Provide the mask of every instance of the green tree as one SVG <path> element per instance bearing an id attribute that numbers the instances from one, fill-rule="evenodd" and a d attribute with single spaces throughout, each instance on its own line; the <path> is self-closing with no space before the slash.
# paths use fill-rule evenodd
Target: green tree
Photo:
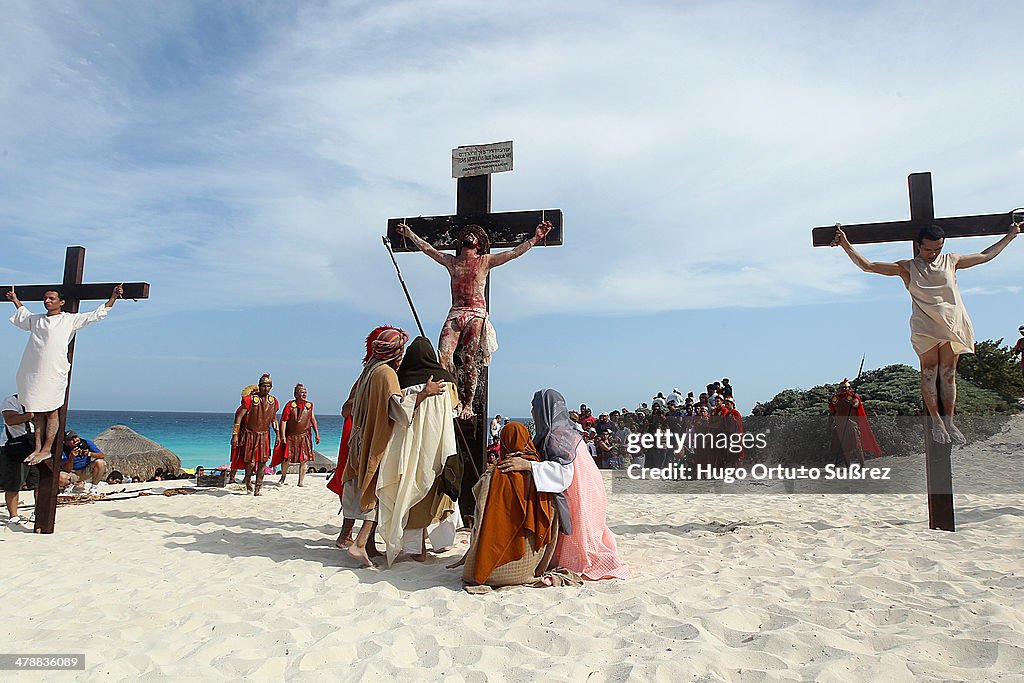
<path id="1" fill-rule="evenodd" d="M 995 392 L 1004 400 L 1012 404 L 1024 396 L 1024 381 L 1018 365 L 1014 360 L 1013 348 L 1002 345 L 1003 339 L 982 341 L 975 344 L 975 353 L 961 356 L 958 365 L 958 374 L 972 383 Z"/>
<path id="2" fill-rule="evenodd" d="M 772 462 L 815 464 L 829 462 L 828 401 L 839 385 L 827 384 L 806 389 L 785 389 L 769 401 L 755 405 L 752 416 L 745 419 L 745 427 L 752 432 L 771 431 L 768 449 L 758 455 Z M 918 417 L 924 414 L 918 370 L 902 363 L 868 371 L 852 382 L 853 388 L 862 398 L 874 432 L 886 455 L 903 455 L 922 451 L 923 443 L 923 421 Z M 1005 357 L 996 342 L 981 342 L 975 346 L 981 351 L 982 366 L 991 373 L 973 381 L 962 376 L 958 383 L 957 415 L 959 427 L 970 440 L 984 439 L 997 432 L 1009 415 L 1021 409 L 1014 395 L 1006 398 L 985 382 L 1004 379 L 1004 365 L 995 361 Z"/>

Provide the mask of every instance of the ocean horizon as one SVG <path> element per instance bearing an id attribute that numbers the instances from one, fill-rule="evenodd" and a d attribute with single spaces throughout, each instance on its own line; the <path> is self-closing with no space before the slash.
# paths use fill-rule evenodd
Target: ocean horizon
<path id="1" fill-rule="evenodd" d="M 209 468 L 227 464 L 230 457 L 230 440 L 234 413 L 201 412 L 80 410 L 68 410 L 67 428 L 88 439 L 93 439 L 113 425 L 123 425 L 171 450 L 180 458 L 182 468 L 204 467 Z M 339 451 L 343 421 L 340 415 L 330 414 L 317 415 L 317 419 L 322 443 L 314 446 L 315 450 L 335 461 Z"/>
<path id="2" fill-rule="evenodd" d="M 210 468 L 229 463 L 230 442 L 234 412 L 226 413 L 88 410 L 68 410 L 67 428 L 88 439 L 94 439 L 111 426 L 123 425 L 171 450 L 179 457 L 183 468 L 205 467 Z M 342 422 L 341 415 L 316 415 L 322 442 L 313 448 L 330 459 L 336 460 L 340 445 Z"/>

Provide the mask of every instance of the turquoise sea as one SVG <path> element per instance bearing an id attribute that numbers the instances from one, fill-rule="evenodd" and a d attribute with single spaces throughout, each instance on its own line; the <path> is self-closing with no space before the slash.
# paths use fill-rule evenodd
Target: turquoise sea
<path id="1" fill-rule="evenodd" d="M 93 439 L 112 425 L 124 425 L 171 450 L 181 459 L 182 467 L 192 468 L 198 465 L 212 468 L 229 462 L 233 413 L 211 413 L 69 410 L 68 428 L 86 438 Z M 314 449 L 336 461 L 340 443 L 342 422 L 340 415 L 316 415 L 322 442 Z"/>

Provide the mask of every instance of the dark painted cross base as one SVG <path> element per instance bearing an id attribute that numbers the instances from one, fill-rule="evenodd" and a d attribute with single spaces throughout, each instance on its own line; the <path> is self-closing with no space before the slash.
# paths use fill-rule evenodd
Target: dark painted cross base
<path id="1" fill-rule="evenodd" d="M 931 173 L 912 173 L 908 178 L 911 220 L 842 226 L 850 243 L 858 244 L 915 240 L 921 228 L 933 224 L 940 226 L 948 238 L 969 236 L 1002 235 L 1008 231 L 1012 218 L 1012 212 L 997 214 L 935 218 Z M 938 444 L 931 439 L 930 417 L 925 416 L 926 468 L 929 521 L 930 529 L 955 531 L 951 460 L 951 444 Z M 812 242 L 814 246 L 829 246 L 836 233 L 834 226 L 817 227 L 812 230 Z M 940 405 L 940 414 L 944 411 Z"/>
<path id="2" fill-rule="evenodd" d="M 952 444 L 948 443 L 942 444 L 935 442 L 931 435 L 931 426 L 936 418 L 926 415 L 924 419 L 926 454 L 926 473 L 929 528 L 934 530 L 955 531 L 955 518 L 951 462 Z M 938 402 L 940 414 L 945 412 L 940 398 Z M 936 392 L 940 387 L 936 386 Z"/>
<path id="3" fill-rule="evenodd" d="M 86 249 L 80 246 L 67 246 L 63 282 L 59 284 L 15 286 L 16 293 L 22 301 L 42 301 L 47 291 L 61 291 L 65 302 L 62 310 L 69 313 L 78 313 L 81 300 L 107 300 L 117 283 L 83 284 L 85 257 Z M 54 532 L 57 499 L 61 466 L 60 455 L 63 451 L 63 445 L 71 379 L 69 371 L 64 403 L 58 411 L 59 425 L 51 451 L 51 457 L 39 465 L 40 482 L 35 495 L 35 533 L 49 534 Z M 145 299 L 149 297 L 149 283 L 123 283 L 123 299 Z M 68 362 L 73 363 L 75 341 L 73 338 L 68 347 Z M 70 473 L 73 462 L 70 458 L 64 469 Z M 11 285 L 3 285 L 0 289 L 7 291 L 11 290 Z"/>

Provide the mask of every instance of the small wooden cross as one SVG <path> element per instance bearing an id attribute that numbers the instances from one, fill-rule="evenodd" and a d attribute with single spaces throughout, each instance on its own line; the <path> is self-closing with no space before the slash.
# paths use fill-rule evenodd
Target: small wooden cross
<path id="1" fill-rule="evenodd" d="M 67 246 L 63 283 L 58 284 L 13 286 L 19 299 L 23 301 L 43 301 L 46 291 L 60 291 L 64 299 L 63 312 L 79 313 L 79 303 L 84 300 L 107 300 L 117 283 L 83 284 L 85 257 L 86 248 L 79 246 Z M 40 483 L 36 492 L 35 533 L 53 534 L 54 528 L 59 480 L 71 376 L 69 371 L 65 402 L 59 410 L 59 424 L 51 452 L 52 457 L 40 464 Z M 123 283 L 123 299 L 147 299 L 149 295 L 149 283 Z M 73 361 L 75 341 L 73 338 L 68 347 L 69 364 Z M 69 458 L 63 469 L 70 472 L 74 458 Z M 0 291 L 10 291 L 12 285 L 2 285 Z"/>
<path id="2" fill-rule="evenodd" d="M 916 239 L 920 229 L 933 224 L 942 228 L 947 238 L 1006 234 L 1012 220 L 1012 213 L 935 218 L 931 178 L 930 172 L 909 174 L 908 180 L 911 216 L 911 220 L 851 225 L 841 224 L 851 244 L 863 244 L 904 241 L 913 241 L 916 256 Z M 925 419 L 926 465 L 927 491 L 930 529 L 955 531 L 951 462 L 952 443 L 940 444 L 932 439 L 927 413 Z M 835 225 L 813 228 L 812 233 L 813 247 L 830 246 L 836 234 Z M 937 386 L 940 414 L 944 412 L 941 402 L 941 395 Z"/>

